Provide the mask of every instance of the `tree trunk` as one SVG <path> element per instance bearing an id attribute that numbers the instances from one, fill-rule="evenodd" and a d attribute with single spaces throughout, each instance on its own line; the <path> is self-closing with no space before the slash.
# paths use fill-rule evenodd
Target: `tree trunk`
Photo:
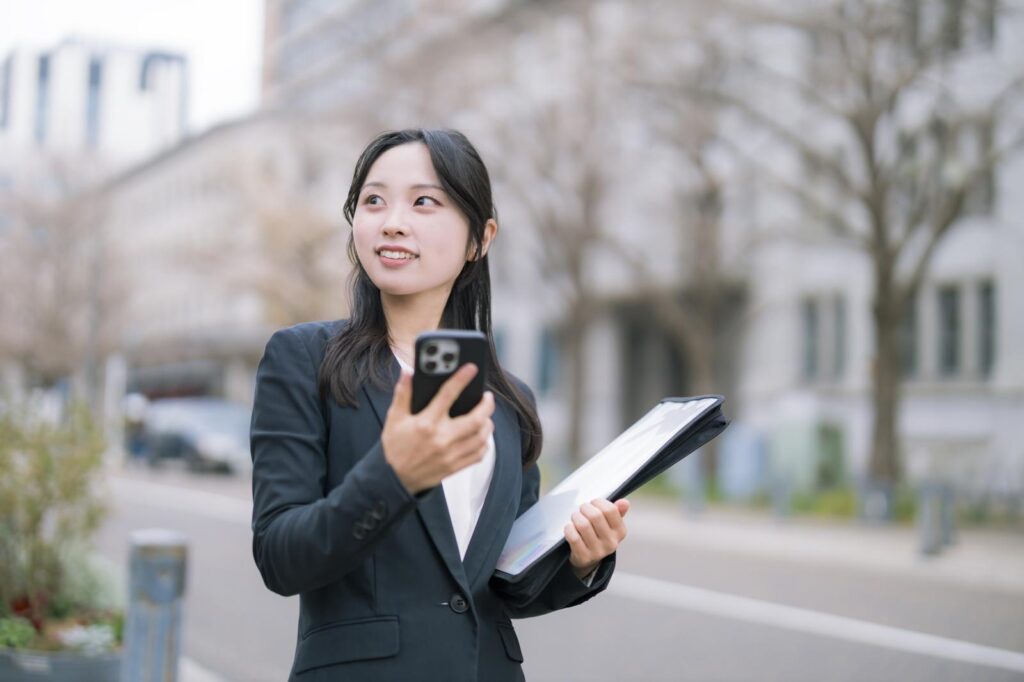
<path id="1" fill-rule="evenodd" d="M 581 302 L 569 306 L 570 313 L 566 329 L 565 346 L 569 367 L 568 385 L 569 391 L 569 402 L 567 452 L 571 471 L 577 469 L 584 461 L 582 438 L 583 428 L 583 412 L 585 396 L 585 378 L 586 364 L 585 349 L 588 326 L 584 306 Z"/>
<path id="2" fill-rule="evenodd" d="M 901 474 L 897 434 L 901 373 L 899 334 L 899 314 L 895 286 L 889 277 L 882 273 L 877 279 L 877 288 L 874 306 L 876 353 L 873 365 L 873 384 L 872 388 L 873 414 L 872 449 L 869 464 L 869 475 L 873 483 L 894 484 L 899 481 Z"/>

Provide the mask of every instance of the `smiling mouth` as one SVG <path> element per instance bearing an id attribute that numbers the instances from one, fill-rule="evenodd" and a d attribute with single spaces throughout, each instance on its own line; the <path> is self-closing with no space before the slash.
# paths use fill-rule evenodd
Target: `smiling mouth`
<path id="1" fill-rule="evenodd" d="M 379 256 L 394 260 L 412 260 L 418 258 L 415 254 L 405 251 L 395 251 L 386 249 L 382 249 L 377 252 Z"/>

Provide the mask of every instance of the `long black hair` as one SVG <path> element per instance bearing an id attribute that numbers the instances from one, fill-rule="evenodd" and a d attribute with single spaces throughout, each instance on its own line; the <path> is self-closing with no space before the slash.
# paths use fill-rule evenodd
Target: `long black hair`
<path id="1" fill-rule="evenodd" d="M 442 315 L 442 328 L 479 330 L 488 338 L 490 371 L 487 376 L 488 388 L 509 402 L 517 414 L 523 441 L 522 461 L 524 468 L 535 462 L 539 456 L 542 442 L 542 429 L 535 407 L 500 367 L 491 330 L 491 297 L 488 258 L 481 254 L 486 221 L 496 217 L 488 172 L 476 149 L 463 134 L 454 130 L 409 129 L 381 134 L 368 145 L 357 161 L 344 210 L 345 219 L 352 225 L 360 191 L 373 164 L 385 152 L 400 145 L 419 142 L 427 146 L 433 167 L 443 188 L 467 220 L 475 257 L 466 263 L 456 279 Z M 359 261 L 353 235 L 349 235 L 348 252 L 353 268 L 350 281 L 351 312 L 349 323 L 329 340 L 319 372 L 318 385 L 322 400 L 329 394 L 340 406 L 355 406 L 357 389 L 367 381 L 389 390 L 389 368 L 392 361 L 387 324 L 379 291 Z"/>

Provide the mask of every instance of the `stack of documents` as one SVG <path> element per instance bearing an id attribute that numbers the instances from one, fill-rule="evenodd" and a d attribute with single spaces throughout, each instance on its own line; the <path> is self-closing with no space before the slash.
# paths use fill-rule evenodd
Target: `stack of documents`
<path id="1" fill-rule="evenodd" d="M 616 500 L 629 494 L 722 432 L 728 423 L 721 411 L 722 396 L 702 396 L 687 398 L 666 398 L 542 498 L 516 520 L 499 559 L 494 578 L 515 584 L 529 574 L 532 582 L 537 579 L 536 573 L 554 574 L 568 555 L 568 551 L 554 552 L 560 547 L 567 547 L 562 530 L 573 512 L 583 504 L 597 498 Z"/>

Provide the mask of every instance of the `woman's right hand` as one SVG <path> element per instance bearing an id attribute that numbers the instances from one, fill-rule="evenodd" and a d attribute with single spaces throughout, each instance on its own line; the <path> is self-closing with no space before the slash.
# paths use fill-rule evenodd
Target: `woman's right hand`
<path id="1" fill-rule="evenodd" d="M 386 416 L 381 438 L 385 458 L 407 490 L 413 495 L 437 485 L 447 476 L 481 460 L 488 446 L 488 439 L 495 427 L 491 418 L 495 406 L 493 393 L 487 390 L 478 404 L 469 413 L 453 418 L 449 416 L 450 408 L 478 371 L 476 365 L 468 364 L 462 367 L 445 382 L 429 404 L 418 413 L 411 413 L 412 374 L 403 369 L 395 389 L 393 399 Z"/>

